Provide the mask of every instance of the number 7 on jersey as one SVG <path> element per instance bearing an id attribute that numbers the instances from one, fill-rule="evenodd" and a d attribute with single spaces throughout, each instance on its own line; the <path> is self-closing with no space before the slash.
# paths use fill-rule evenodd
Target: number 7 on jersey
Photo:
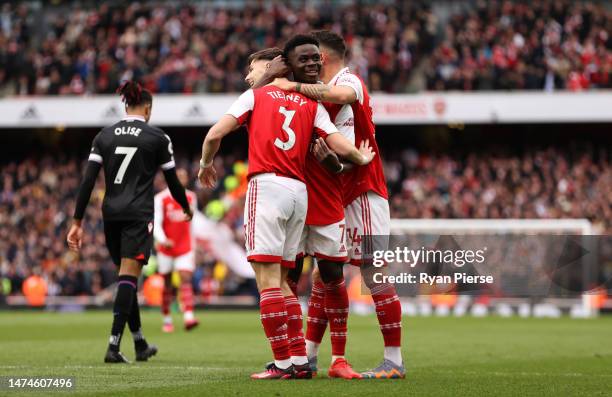
<path id="1" fill-rule="evenodd" d="M 125 156 L 119 168 L 116 176 L 114 182 L 116 184 L 121 184 L 126 171 L 132 159 L 138 148 L 136 147 L 128 147 L 118 146 L 115 150 L 115 154 L 121 154 L 125 155 Z"/>

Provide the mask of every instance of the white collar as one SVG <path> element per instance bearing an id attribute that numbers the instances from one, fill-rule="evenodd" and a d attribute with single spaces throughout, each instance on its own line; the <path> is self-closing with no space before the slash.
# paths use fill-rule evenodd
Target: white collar
<path id="1" fill-rule="evenodd" d="M 128 115 L 123 118 L 122 117 L 122 121 L 132 121 L 136 120 L 144 122 L 146 122 L 144 118 L 144 117 L 137 115 Z"/>
<path id="2" fill-rule="evenodd" d="M 328 84 L 329 85 L 336 85 L 336 83 L 339 78 L 342 74 L 350 72 L 348 67 L 344 67 L 332 78 Z"/>

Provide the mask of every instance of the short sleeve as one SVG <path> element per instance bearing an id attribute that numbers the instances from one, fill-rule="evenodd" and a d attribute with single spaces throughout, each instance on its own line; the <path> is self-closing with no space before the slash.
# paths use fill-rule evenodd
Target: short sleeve
<path id="1" fill-rule="evenodd" d="M 163 138 L 161 138 L 158 150 L 158 163 L 162 170 L 165 171 L 174 168 L 176 164 L 175 163 L 173 155 L 173 148 L 172 143 L 170 138 L 167 134 L 163 134 Z"/>
<path id="2" fill-rule="evenodd" d="M 90 153 L 88 159 L 88 161 L 92 161 L 101 164 L 103 163 L 102 150 L 100 143 L 101 139 L 100 136 L 100 132 L 94 139 L 92 145 Z"/>
<path id="3" fill-rule="evenodd" d="M 251 113 L 254 107 L 254 102 L 255 102 L 253 89 L 249 89 L 242 94 L 240 96 L 231 106 L 226 113 L 227 114 L 235 117 L 240 125 L 244 124 L 248 117 Z"/>
<path id="4" fill-rule="evenodd" d="M 357 99 L 362 105 L 364 100 L 363 88 L 361 80 L 355 75 L 351 73 L 346 73 L 341 76 L 337 80 L 335 85 L 340 86 L 344 86 L 351 87 L 355 91 Z"/>
<path id="5" fill-rule="evenodd" d="M 329 115 L 322 104 L 318 103 L 315 117 L 314 126 L 315 132 L 321 137 L 325 137 L 328 135 L 338 132 L 338 130 L 335 125 L 331 121 Z"/>

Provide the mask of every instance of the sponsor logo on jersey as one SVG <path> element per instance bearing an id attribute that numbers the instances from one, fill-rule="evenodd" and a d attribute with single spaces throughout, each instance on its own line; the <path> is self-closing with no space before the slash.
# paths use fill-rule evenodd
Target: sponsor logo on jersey
<path id="1" fill-rule="evenodd" d="M 352 117 L 348 119 L 343 123 L 343 126 L 351 127 L 354 126 L 354 118 Z"/>

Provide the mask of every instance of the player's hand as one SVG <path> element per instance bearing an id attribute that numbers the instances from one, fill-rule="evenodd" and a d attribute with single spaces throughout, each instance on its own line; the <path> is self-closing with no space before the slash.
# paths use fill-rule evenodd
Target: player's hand
<path id="1" fill-rule="evenodd" d="M 290 70 L 283 56 L 279 55 L 267 64 L 267 68 L 266 73 L 269 76 L 274 77 L 278 77 L 285 76 L 289 74 Z"/>
<path id="2" fill-rule="evenodd" d="M 169 239 L 167 239 L 162 243 L 160 243 L 160 245 L 166 248 L 171 248 L 175 245 L 174 244 L 173 240 Z"/>
<path id="3" fill-rule="evenodd" d="M 186 211 L 185 210 L 183 211 L 185 216 L 184 221 L 188 222 L 192 220 L 193 216 L 193 211 L 190 209 Z"/>
<path id="4" fill-rule="evenodd" d="M 313 153 L 316 159 L 332 172 L 338 173 L 342 169 L 342 165 L 339 160 L 337 155 L 329 148 L 323 138 L 318 138 L 315 142 L 313 149 Z"/>
<path id="5" fill-rule="evenodd" d="M 369 145 L 369 140 L 366 139 L 365 141 L 362 141 L 358 149 L 360 153 L 361 153 L 363 157 L 363 161 L 359 164 L 362 165 L 366 165 L 370 163 L 373 159 L 375 157 L 375 153 Z"/>
<path id="6" fill-rule="evenodd" d="M 217 180 L 217 176 L 216 171 L 213 163 L 207 167 L 200 168 L 198 174 L 198 178 L 203 187 L 210 188 L 214 188 L 216 184 Z"/>
<path id="7" fill-rule="evenodd" d="M 330 156 L 335 156 L 335 154 L 327 145 L 324 139 L 322 138 L 317 138 L 314 145 L 313 149 L 313 153 L 317 159 L 317 160 L 322 161 L 327 157 Z"/>
<path id="8" fill-rule="evenodd" d="M 284 91 L 293 91 L 295 87 L 295 83 L 291 81 L 290 81 L 286 78 L 282 77 L 280 78 L 276 78 L 272 81 L 271 85 L 275 86 L 280 89 Z"/>
<path id="9" fill-rule="evenodd" d="M 67 236 L 67 240 L 69 249 L 75 252 L 79 251 L 82 245 L 83 235 L 83 230 L 80 224 L 74 222 L 71 227 Z"/>

